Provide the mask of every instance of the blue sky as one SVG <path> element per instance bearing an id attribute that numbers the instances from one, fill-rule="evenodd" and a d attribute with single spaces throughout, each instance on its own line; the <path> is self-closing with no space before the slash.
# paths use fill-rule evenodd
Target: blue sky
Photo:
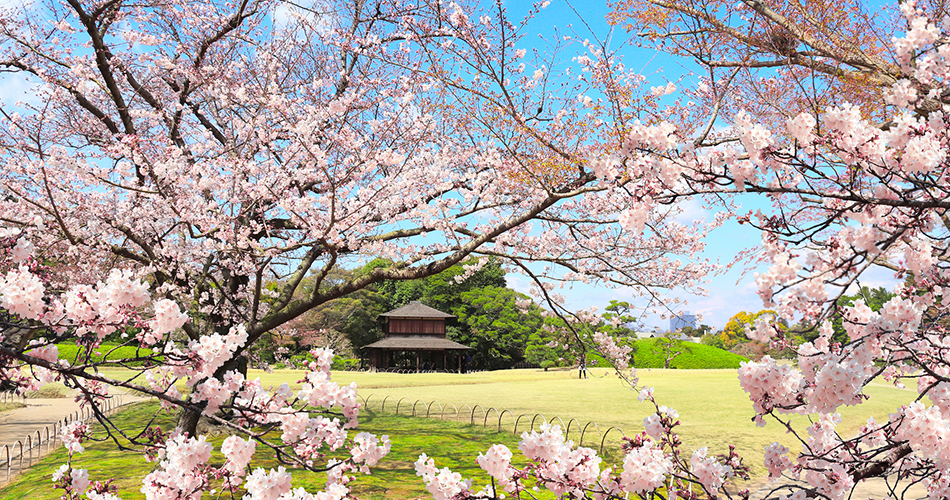
<path id="1" fill-rule="evenodd" d="M 741 311 L 758 311 L 763 309 L 754 280 L 754 272 L 764 272 L 764 267 L 750 269 L 740 263 L 724 273 L 710 277 L 705 287 L 709 292 L 707 296 L 692 295 L 681 290 L 672 290 L 667 295 L 684 300 L 677 312 L 690 312 L 701 316 L 700 322 L 718 328 L 723 327 L 731 316 Z M 622 28 L 612 31 L 605 18 L 609 10 L 604 2 L 595 2 L 555 0 L 530 22 L 525 42 L 530 43 L 532 33 L 551 35 L 556 27 L 563 33 L 571 32 L 579 38 L 609 38 L 615 48 L 629 36 Z M 690 72 L 695 69 L 689 60 L 671 57 L 654 49 L 640 48 L 628 43 L 622 51 L 627 67 L 640 69 L 648 81 L 648 86 L 664 85 L 669 81 L 677 82 L 681 89 L 699 82 Z M 761 237 L 759 231 L 731 220 L 710 235 L 704 257 L 724 265 L 729 264 L 737 253 L 760 245 Z M 602 310 L 612 300 L 634 301 L 635 295 L 631 289 L 611 289 L 583 284 L 557 291 L 566 297 L 570 309 L 581 309 L 595 306 Z M 881 286 L 890 289 L 897 283 L 892 271 L 876 269 L 862 276 L 861 284 L 873 287 Z M 707 211 L 697 202 L 683 206 L 684 212 L 678 219 L 686 223 L 703 217 L 710 221 L 714 214 Z M 529 9 L 533 2 L 509 1 L 505 3 L 511 21 L 520 20 Z M 670 320 L 656 315 L 643 317 L 646 328 L 658 327 L 665 330 Z M 529 281 L 524 277 L 509 275 L 509 285 L 527 293 Z M 767 209 L 768 205 L 755 200 L 746 199 L 744 209 Z M 883 2 L 871 2 L 879 6 Z"/>
<path id="2" fill-rule="evenodd" d="M 757 311 L 763 308 L 756 294 L 753 273 L 763 269 L 754 269 L 743 274 L 743 266 L 739 265 L 727 272 L 711 277 L 705 286 L 710 292 L 705 297 L 688 294 L 680 290 L 669 291 L 669 295 L 684 300 L 678 311 L 702 315 L 701 322 L 716 327 L 722 327 L 732 315 L 741 311 Z M 615 47 L 629 36 L 622 29 L 612 32 L 605 20 L 608 9 L 604 2 L 574 1 L 573 6 L 562 0 L 555 0 L 529 23 L 524 42 L 529 44 L 537 39 L 536 34 L 553 35 L 555 26 L 564 34 L 569 34 L 581 38 L 610 37 Z M 668 81 L 679 81 L 680 88 L 696 84 L 696 79 L 690 75 L 690 61 L 670 57 L 655 50 L 627 45 L 623 51 L 627 67 L 639 69 L 647 78 L 650 86 L 664 85 Z M 731 262 L 736 253 L 759 244 L 761 238 L 757 230 L 729 221 L 721 228 L 714 231 L 708 241 L 704 257 L 725 265 Z M 612 300 L 634 301 L 633 290 L 580 285 L 557 291 L 565 296 L 571 309 L 581 309 L 595 306 L 602 310 Z M 36 100 L 30 92 L 31 85 L 21 77 L 7 74 L 0 81 L 0 94 L 8 105 L 19 100 Z M 891 288 L 896 282 L 889 271 L 878 270 L 863 277 L 862 284 Z M 703 218 L 710 219 L 714 216 L 697 203 L 683 205 L 684 212 L 678 219 L 687 223 Z M 532 3 L 520 0 L 504 2 L 510 19 L 518 22 L 529 9 Z M 528 291 L 528 279 L 517 275 L 509 275 L 509 285 L 521 291 Z M 654 315 L 645 318 L 645 326 L 665 328 L 669 323 L 668 319 Z M 570 62 L 570 54 L 564 54 L 565 62 Z"/>

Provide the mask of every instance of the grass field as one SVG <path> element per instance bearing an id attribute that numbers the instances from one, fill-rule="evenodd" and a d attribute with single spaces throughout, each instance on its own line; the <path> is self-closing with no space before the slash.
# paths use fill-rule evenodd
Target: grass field
<path id="1" fill-rule="evenodd" d="M 368 500 L 403 499 L 430 497 L 421 479 L 415 475 L 414 462 L 423 451 L 435 458 L 437 467 L 448 467 L 468 478 L 474 479 L 476 488 L 484 486 L 490 479 L 476 464 L 475 457 L 494 443 L 503 443 L 516 450 L 518 440 L 511 433 L 497 433 L 478 427 L 431 420 L 377 413 L 370 410 L 361 412 L 359 431 L 390 435 L 392 443 L 390 454 L 367 475 L 359 475 L 351 485 L 354 495 Z M 74 458 L 73 467 L 88 469 L 92 481 L 115 477 L 122 500 L 133 500 L 145 498 L 140 491 L 142 478 L 152 470 L 153 465 L 144 461 L 141 453 L 117 451 L 114 443 L 107 441 L 98 443 L 86 442 L 86 451 Z M 67 460 L 65 450 L 60 448 L 20 476 L 15 482 L 0 490 L 0 498 L 7 500 L 52 500 L 60 498 L 62 490 L 54 490 L 50 474 Z M 116 416 L 116 423 L 122 428 L 131 429 L 154 416 L 159 405 L 150 403 L 136 405 Z M 294 487 L 303 487 L 312 493 L 325 488 L 325 474 L 292 471 L 294 475 Z M 254 465 L 275 469 L 279 464 L 268 456 L 264 448 L 259 446 Z M 217 466 L 224 461 L 219 451 L 223 435 L 209 439 L 216 446 L 210 463 Z M 155 423 L 167 428 L 173 425 L 173 418 L 163 415 Z M 539 498 L 553 498 L 552 494 Z"/>
<path id="2" fill-rule="evenodd" d="M 566 422 L 572 417 L 583 423 L 594 420 L 602 430 L 615 425 L 629 435 L 642 431 L 642 419 L 653 412 L 653 407 L 637 402 L 637 395 L 605 370 L 594 370 L 595 378 L 577 380 L 575 371 L 545 372 L 528 370 L 452 376 L 434 375 L 429 385 L 421 385 L 428 375 L 378 375 L 341 373 L 335 376 L 338 381 L 356 381 L 364 398 L 371 394 L 413 400 L 438 401 L 443 404 L 478 405 L 532 415 L 539 412 L 550 420 L 556 416 Z M 679 429 L 684 442 L 690 449 L 708 445 L 711 451 L 722 452 L 732 443 L 758 473 L 762 473 L 761 457 L 763 448 L 773 441 L 783 442 L 793 450 L 801 449 L 794 438 L 773 422 L 764 428 L 756 427 L 752 420 L 751 402 L 740 388 L 735 370 L 660 370 L 638 370 L 642 385 L 655 387 L 655 398 L 659 404 L 673 407 L 679 412 L 682 425 Z M 866 389 L 871 399 L 859 406 L 841 409 L 844 420 L 839 428 L 843 434 L 850 435 L 872 415 L 880 421 L 903 404 L 912 402 L 917 392 L 881 384 Z M 808 424 L 804 417 L 796 417 L 798 424 Z M 406 385 L 398 386 L 399 377 L 403 377 Z M 798 425 L 803 433 L 805 425 Z"/>
<path id="3" fill-rule="evenodd" d="M 150 355 L 153 353 L 151 349 L 145 349 L 111 343 L 103 343 L 99 348 L 94 351 L 91 361 L 97 363 L 106 362 L 117 359 L 126 359 Z M 61 343 L 57 345 L 59 358 L 72 362 L 77 362 L 81 348 L 77 344 Z M 131 362 L 133 365 L 140 366 L 141 362 Z"/>
<path id="4" fill-rule="evenodd" d="M 597 422 L 600 432 L 616 425 L 628 436 L 642 431 L 642 419 L 654 410 L 649 404 L 637 402 L 637 394 L 605 369 L 592 369 L 593 378 L 578 380 L 576 371 L 514 370 L 465 374 L 405 374 L 346 372 L 333 372 L 333 379 L 340 383 L 356 382 L 361 396 L 368 399 L 369 409 L 379 411 L 381 401 L 387 397 L 387 412 L 392 411 L 395 402 L 403 398 L 401 414 L 407 405 L 419 400 L 429 402 L 436 400 L 446 406 L 450 415 L 454 405 L 461 407 L 478 405 L 532 416 L 540 412 L 548 421 L 559 417 L 564 423 L 574 418 L 583 425 L 589 421 Z M 801 449 L 796 440 L 773 421 L 763 428 L 756 427 L 752 421 L 751 403 L 739 385 L 735 370 L 677 370 L 643 369 L 638 371 L 641 385 L 654 387 L 657 403 L 675 408 L 679 412 L 682 423 L 679 430 L 686 447 L 692 449 L 707 445 L 712 453 L 722 453 L 733 443 L 757 476 L 763 475 L 762 450 L 773 441 L 783 442 L 794 451 Z M 869 415 L 881 421 L 903 404 L 913 401 L 916 391 L 899 389 L 883 384 L 875 384 L 866 389 L 870 399 L 860 406 L 841 409 L 844 420 L 838 430 L 844 435 L 853 434 Z M 287 370 L 273 372 L 251 371 L 250 377 L 260 377 L 265 385 L 287 383 L 296 388 L 304 372 Z M 806 435 L 807 416 L 796 416 L 796 427 Z M 570 437 L 576 442 L 579 436 L 572 430 Z M 583 445 L 595 447 L 588 437 Z M 506 415 L 505 426 L 510 429 L 510 422 Z M 438 460 L 439 456 L 433 451 L 430 455 Z M 477 421 L 484 414 L 477 411 Z"/>
<path id="5" fill-rule="evenodd" d="M 593 369 L 594 377 L 578 381 L 575 371 L 516 370 L 467 374 L 375 374 L 348 372 L 334 373 L 334 379 L 341 383 L 356 381 L 361 395 L 375 408 L 387 396 L 391 401 L 406 398 L 408 402 L 437 400 L 444 405 L 493 407 L 499 410 L 507 409 L 516 414 L 542 414 L 551 421 L 556 417 L 567 423 L 572 417 L 582 423 L 596 421 L 601 431 L 615 425 L 629 435 L 642 431 L 642 419 L 653 411 L 652 406 L 637 402 L 637 395 L 606 369 Z M 724 452 L 729 444 L 734 444 L 758 474 L 764 473 L 761 463 L 762 449 L 773 441 L 782 442 L 795 451 L 801 446 L 774 421 L 764 428 L 756 427 L 752 420 L 751 402 L 740 388 L 735 370 L 638 370 L 641 385 L 655 387 L 655 396 L 659 404 L 676 408 L 681 418 L 680 432 L 686 447 L 709 446 L 711 451 Z M 912 402 L 917 392 L 876 383 L 866 389 L 870 399 L 860 406 L 842 408 L 843 421 L 839 429 L 842 434 L 851 435 L 870 415 L 881 421 L 903 404 Z M 298 380 L 299 374 L 275 372 L 261 375 L 266 384 Z M 808 417 L 798 415 L 795 420 L 800 431 L 804 432 Z"/>

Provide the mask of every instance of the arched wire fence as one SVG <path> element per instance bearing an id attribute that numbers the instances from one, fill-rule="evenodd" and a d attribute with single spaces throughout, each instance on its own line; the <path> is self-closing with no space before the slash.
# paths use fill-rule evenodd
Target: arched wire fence
<path id="1" fill-rule="evenodd" d="M 12 444 L 0 446 L 0 465 L 4 470 L 3 483 L 9 482 L 12 477 L 55 449 L 55 443 L 61 440 L 60 434 L 65 426 L 78 421 L 82 422 L 93 418 L 94 413 L 91 408 L 87 406 L 75 411 L 64 418 L 30 434 Z M 102 414 L 108 414 L 127 404 L 124 400 L 124 395 L 118 395 L 105 401 L 101 408 Z M 15 400 L 20 401 L 22 396 L 16 396 L 9 393 L 2 393 L 0 400 L 6 402 Z"/>
<path id="2" fill-rule="evenodd" d="M 583 425 L 576 419 L 572 418 L 566 423 L 558 416 L 549 420 L 542 414 L 516 414 L 509 410 L 492 407 L 485 408 L 478 404 L 457 406 L 453 403 L 444 404 L 436 400 L 428 402 L 420 399 L 414 400 L 405 397 L 397 399 L 390 396 L 382 396 L 371 394 L 365 397 L 359 396 L 365 409 L 375 408 L 382 412 L 388 411 L 398 415 L 418 417 L 435 418 L 442 420 L 450 419 L 456 422 L 464 422 L 470 425 L 480 425 L 485 428 L 491 428 L 499 432 L 510 432 L 515 435 L 536 430 L 544 423 L 557 424 L 562 428 L 566 439 L 574 439 L 576 445 L 599 449 L 600 455 L 606 450 L 619 450 L 626 435 L 620 427 L 612 426 L 602 432 L 598 423 L 590 421 Z M 614 430 L 615 439 L 607 440 Z"/>
<path id="3" fill-rule="evenodd" d="M 9 391 L 0 392 L 0 403 L 12 403 L 16 402 L 25 403 L 26 401 L 26 396 L 22 394 L 18 394 L 14 392 Z"/>
<path id="4" fill-rule="evenodd" d="M 542 423 L 558 424 L 562 428 L 566 439 L 575 439 L 578 446 L 596 447 L 602 455 L 607 448 L 618 449 L 626 435 L 620 427 L 612 426 L 602 433 L 598 424 L 591 421 L 583 425 L 576 419 L 572 418 L 566 423 L 558 416 L 548 419 L 542 414 L 514 414 L 511 410 L 465 404 L 460 407 L 453 403 L 444 404 L 436 400 L 429 402 L 420 399 L 414 400 L 405 397 L 397 400 L 390 396 L 381 397 L 373 393 L 365 397 L 359 396 L 365 408 L 378 407 L 382 413 L 388 409 L 398 415 L 445 419 L 449 418 L 457 422 L 465 421 L 468 425 L 480 425 L 485 428 L 491 428 L 498 432 L 510 432 L 515 435 L 539 429 Z M 93 417 L 92 408 L 85 407 L 54 423 L 48 425 L 9 445 L 0 446 L 0 465 L 4 470 L 3 483 L 8 482 L 13 475 L 54 449 L 64 426 L 77 421 L 84 421 Z M 125 404 L 122 394 L 108 400 L 102 410 L 107 415 Z M 0 401 L 9 401 L 19 397 L 0 392 Z M 607 441 L 612 431 L 619 435 L 614 441 Z"/>

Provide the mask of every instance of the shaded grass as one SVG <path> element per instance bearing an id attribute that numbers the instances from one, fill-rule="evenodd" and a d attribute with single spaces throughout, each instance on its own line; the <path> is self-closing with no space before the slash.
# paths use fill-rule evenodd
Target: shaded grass
<path id="1" fill-rule="evenodd" d="M 109 441 L 85 442 L 86 451 L 73 460 L 74 467 L 88 469 L 92 480 L 104 480 L 114 476 L 122 498 L 144 498 L 138 490 L 141 486 L 141 478 L 151 470 L 151 466 L 143 461 L 142 454 L 119 450 L 115 443 Z M 53 488 L 51 475 L 58 467 L 67 461 L 66 449 L 60 445 L 35 465 L 26 470 L 0 491 L 0 498 L 29 500 L 36 499 L 58 499 L 63 491 Z M 130 428 L 136 424 L 140 426 L 149 421 L 158 405 L 140 404 L 131 405 L 113 417 L 121 428 Z M 165 427 L 171 425 L 173 421 L 171 417 L 166 416 L 158 422 Z M 96 426 L 95 439 L 105 439 L 101 427 Z M 134 491 L 138 496 L 130 495 Z M 129 444 L 123 440 L 122 444 Z"/>
<path id="2" fill-rule="evenodd" d="M 692 342 L 683 342 L 683 347 L 689 351 L 675 357 L 670 364 L 670 369 L 739 369 L 741 361 L 748 361 L 748 358 L 714 347 Z M 636 347 L 634 358 L 634 366 L 638 368 L 665 368 L 665 355 L 659 343 L 660 339 L 651 338 L 639 340 L 635 343 Z"/>
<path id="3" fill-rule="evenodd" d="M 372 475 L 358 475 L 350 485 L 355 496 L 368 499 L 410 498 L 429 497 L 422 480 L 415 474 L 414 463 L 423 452 L 431 455 L 439 468 L 447 467 L 467 478 L 473 478 L 476 489 L 484 486 L 490 479 L 477 465 L 475 458 L 496 443 L 505 444 L 517 452 L 518 437 L 506 432 L 497 433 L 480 427 L 439 420 L 379 413 L 368 410 L 361 412 L 359 428 L 351 432 L 351 436 L 363 431 L 390 435 L 392 450 L 372 471 Z M 114 477 L 119 488 L 119 496 L 125 500 L 141 499 L 141 479 L 150 472 L 155 464 L 146 463 L 140 452 L 120 451 L 112 441 L 86 443 L 86 451 L 73 459 L 73 467 L 88 469 L 92 481 Z M 25 472 L 11 484 L 0 490 L 0 498 L 15 500 L 57 500 L 62 491 L 53 489 L 50 476 L 68 457 L 61 447 Z M 158 405 L 154 403 L 141 403 L 132 406 L 116 415 L 114 419 L 119 428 L 139 429 L 157 413 Z M 294 471 L 294 485 L 315 492 L 325 487 L 325 474 Z M 254 465 L 269 468 L 280 465 L 259 445 Z M 225 436 L 210 438 L 216 449 L 211 461 L 212 465 L 220 465 L 224 459 L 218 451 Z M 155 423 L 166 429 L 174 427 L 175 417 L 161 413 Z M 100 438 L 105 437 L 100 428 L 95 435 Z M 553 495 L 542 494 L 540 498 L 553 498 Z M 616 461 L 619 453 L 608 455 Z"/>
<path id="4" fill-rule="evenodd" d="M 26 407 L 25 403 L 17 402 L 4 402 L 0 404 L 0 413 L 11 411 L 19 409 Z"/>

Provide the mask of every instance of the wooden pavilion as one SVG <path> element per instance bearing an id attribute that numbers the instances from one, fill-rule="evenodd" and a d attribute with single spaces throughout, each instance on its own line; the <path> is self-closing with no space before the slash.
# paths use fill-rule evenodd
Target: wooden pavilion
<path id="1" fill-rule="evenodd" d="M 466 351 L 472 349 L 446 338 L 446 320 L 456 317 L 427 306 L 418 301 L 413 301 L 408 304 L 386 313 L 381 314 L 378 318 L 382 323 L 382 329 L 385 335 L 383 339 L 363 347 L 363 355 L 371 367 L 380 370 L 399 368 L 420 371 L 427 370 L 461 371 Z"/>

